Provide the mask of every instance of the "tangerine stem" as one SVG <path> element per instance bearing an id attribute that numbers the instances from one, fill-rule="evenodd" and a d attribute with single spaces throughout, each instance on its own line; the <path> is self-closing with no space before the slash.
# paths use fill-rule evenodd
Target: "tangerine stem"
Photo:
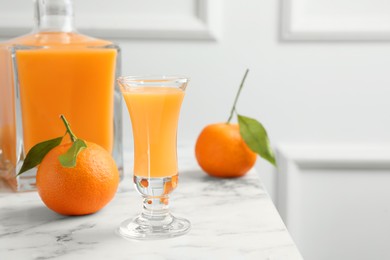
<path id="1" fill-rule="evenodd" d="M 75 142 L 77 139 L 76 135 L 73 133 L 70 127 L 70 125 L 66 119 L 64 115 L 61 115 L 60 117 L 62 120 L 66 128 L 66 132 L 69 133 L 70 137 L 72 142 Z"/>
<path id="2" fill-rule="evenodd" d="M 227 124 L 229 124 L 232 118 L 234 113 L 236 110 L 236 105 L 242 89 L 244 85 L 244 83 L 249 72 L 249 69 L 246 69 L 246 71 L 240 85 L 234 101 L 233 107 L 232 107 L 230 115 L 227 121 Z"/>

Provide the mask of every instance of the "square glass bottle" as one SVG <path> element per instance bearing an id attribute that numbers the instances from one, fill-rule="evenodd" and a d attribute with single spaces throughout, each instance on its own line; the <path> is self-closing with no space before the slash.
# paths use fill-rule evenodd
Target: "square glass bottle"
<path id="1" fill-rule="evenodd" d="M 120 48 L 111 42 L 86 36 L 79 33 L 74 29 L 73 6 L 71 0 L 35 0 L 35 25 L 32 33 L 9 41 L 0 46 L 0 87 L 0 176 L 8 182 L 15 191 L 35 190 L 35 169 L 15 178 L 25 156 L 31 147 L 40 142 L 64 135 L 58 115 L 65 114 L 80 138 L 96 143 L 111 152 L 117 164 L 120 173 L 123 177 L 122 128 L 121 122 L 122 100 L 119 88 L 115 83 L 115 79 L 120 73 L 121 65 Z"/>

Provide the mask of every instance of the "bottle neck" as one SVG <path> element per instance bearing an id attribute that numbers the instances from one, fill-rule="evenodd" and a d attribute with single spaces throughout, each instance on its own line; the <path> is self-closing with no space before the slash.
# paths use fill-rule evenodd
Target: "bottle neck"
<path id="1" fill-rule="evenodd" d="M 35 0 L 35 23 L 34 32 L 74 32 L 75 30 L 74 26 L 73 5 L 71 0 Z"/>

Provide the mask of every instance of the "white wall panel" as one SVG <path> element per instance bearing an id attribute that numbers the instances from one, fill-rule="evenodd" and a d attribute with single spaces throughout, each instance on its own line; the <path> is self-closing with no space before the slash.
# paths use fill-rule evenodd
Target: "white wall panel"
<path id="1" fill-rule="evenodd" d="M 283 0 L 283 6 L 282 13 L 283 17 L 282 26 L 282 38 L 288 40 L 364 40 L 369 41 L 386 40 L 390 40 L 390 2 L 383 0 L 339 0 L 335 1 L 323 0 Z"/>
<path id="2" fill-rule="evenodd" d="M 349 145 L 345 146 L 335 145 L 320 145 L 281 145 L 279 151 L 280 172 L 278 176 L 278 208 L 292 236 L 306 259 L 325 260 L 329 259 L 338 260 L 350 259 L 359 260 L 371 259 L 384 260 L 390 258 L 390 250 L 388 243 L 390 236 L 390 191 L 389 187 L 390 179 L 390 145 Z"/>
<path id="3" fill-rule="evenodd" d="M 82 32 L 96 36 L 101 37 L 132 39 L 173 39 L 196 40 L 216 40 L 215 18 L 218 12 L 216 2 L 212 2 L 205 0 L 167 0 L 163 1 L 151 0 L 116 0 L 112 2 L 105 0 L 75 0 L 76 22 L 77 28 Z M 31 30 L 33 14 L 31 0 L 8 0 L 7 8 L 0 8 L 0 36 L 7 37 L 13 37 L 27 32 Z"/>

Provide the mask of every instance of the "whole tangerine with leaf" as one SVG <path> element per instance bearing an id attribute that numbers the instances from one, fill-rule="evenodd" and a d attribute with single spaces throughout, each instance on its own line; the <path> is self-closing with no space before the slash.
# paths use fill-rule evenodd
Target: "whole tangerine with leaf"
<path id="1" fill-rule="evenodd" d="M 196 158 L 201 168 L 210 176 L 222 178 L 236 178 L 245 175 L 254 165 L 258 155 L 276 167 L 276 162 L 274 153 L 271 147 L 267 132 L 263 125 L 255 119 L 238 114 L 236 108 L 237 102 L 249 71 L 247 68 L 235 98 L 233 106 L 229 117 L 226 122 L 211 124 L 206 126 L 201 132 L 196 142 L 195 151 Z M 236 114 L 238 123 L 230 123 L 235 113 Z"/>
<path id="2" fill-rule="evenodd" d="M 66 132 L 64 136 L 42 142 L 31 148 L 26 157 L 18 175 L 38 165 L 36 177 L 36 184 L 39 195 L 46 206 L 50 209 L 62 215 L 83 215 L 95 213 L 111 201 L 115 194 L 119 183 L 119 173 L 115 162 L 109 153 L 102 147 L 94 143 L 85 141 L 76 137 L 65 117 L 61 114 L 61 118 L 66 128 Z M 70 136 L 71 143 L 61 144 L 63 139 L 66 135 Z"/>

